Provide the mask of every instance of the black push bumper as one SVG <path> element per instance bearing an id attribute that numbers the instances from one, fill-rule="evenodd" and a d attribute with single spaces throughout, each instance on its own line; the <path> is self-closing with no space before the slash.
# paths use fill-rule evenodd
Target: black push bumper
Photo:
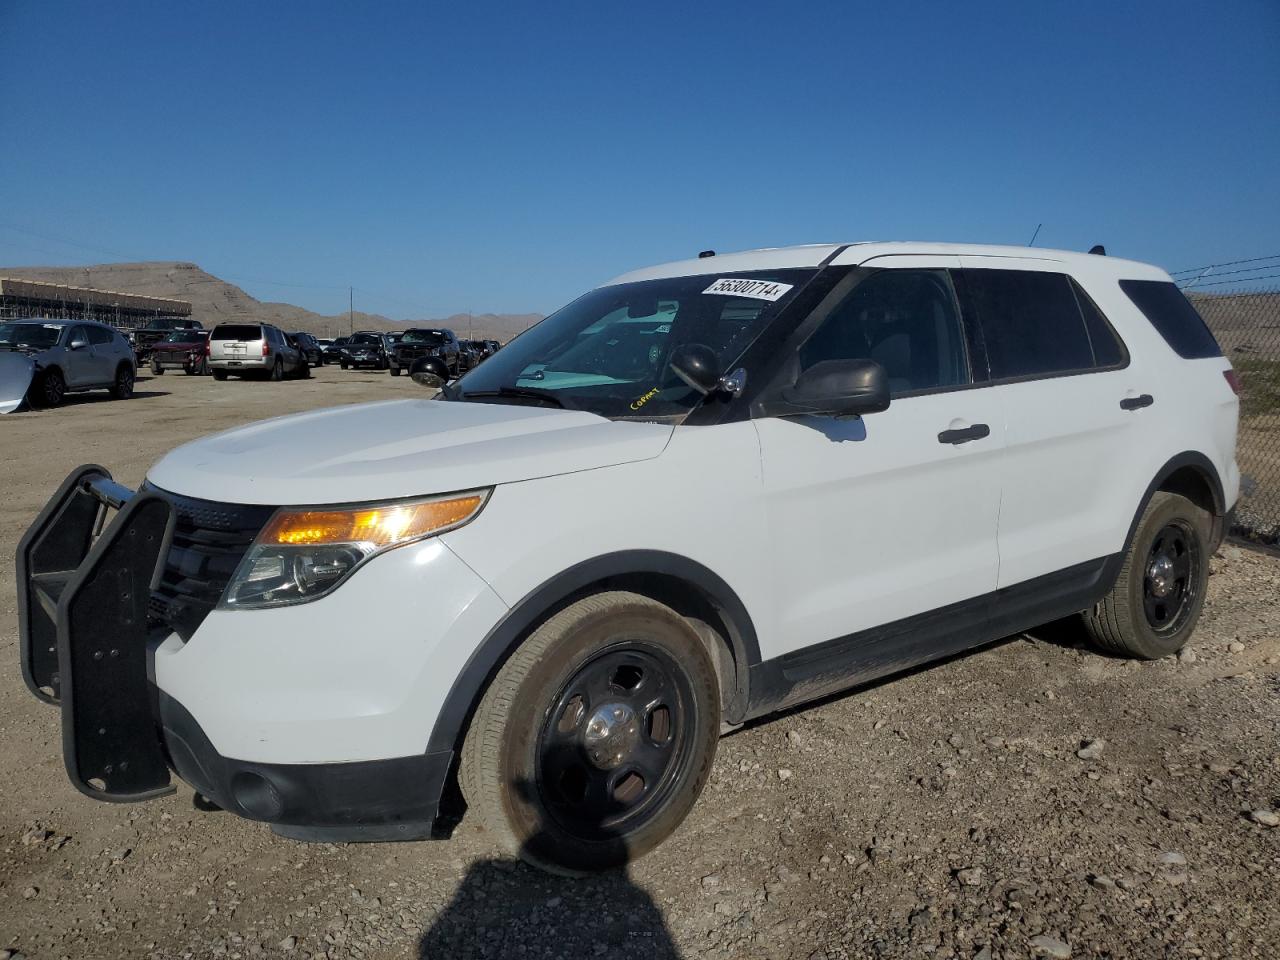
<path id="1" fill-rule="evenodd" d="M 328 841 L 421 839 L 431 835 L 453 757 L 452 751 L 375 761 L 321 764 L 266 764 L 221 757 L 188 710 L 154 686 L 153 650 L 169 633 L 150 625 L 147 609 L 172 541 L 176 519 L 171 501 L 153 491 L 134 492 L 114 482 L 104 468 L 90 464 L 72 472 L 20 541 L 16 560 L 22 674 L 36 698 L 61 706 L 64 762 L 73 785 L 95 799 L 120 802 L 145 800 L 172 792 L 170 769 L 219 806 L 248 818 L 271 823 L 276 832 L 293 838 Z M 106 523 L 109 510 L 119 511 Z"/>

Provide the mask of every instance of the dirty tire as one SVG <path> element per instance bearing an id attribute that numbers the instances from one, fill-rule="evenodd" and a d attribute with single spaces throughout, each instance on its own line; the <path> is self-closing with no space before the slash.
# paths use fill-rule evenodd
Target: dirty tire
<path id="1" fill-rule="evenodd" d="M 1093 643 L 1106 652 L 1143 659 L 1157 659 L 1178 652 L 1192 635 L 1202 610 L 1208 575 L 1209 548 L 1212 519 L 1208 513 L 1181 495 L 1162 491 L 1155 493 L 1142 516 L 1114 586 L 1107 596 L 1081 615 Z M 1170 589 L 1151 576 L 1161 557 L 1171 557 L 1171 565 L 1178 565 L 1185 556 L 1185 576 L 1175 578 Z M 1162 605 L 1157 584 L 1177 598 L 1176 611 L 1171 601 Z"/>
<path id="2" fill-rule="evenodd" d="M 707 649 L 688 622 L 663 604 L 630 592 L 608 592 L 580 599 L 545 621 L 514 652 L 489 685 L 475 713 L 462 750 L 459 780 L 465 799 L 500 845 L 533 865 L 554 873 L 578 875 L 616 867 L 647 853 L 680 826 L 709 777 L 719 733 L 720 701 L 715 669 Z M 665 766 L 646 783 L 633 806 L 618 814 L 620 785 L 633 777 L 629 759 L 601 772 L 579 748 L 553 738 L 585 736 L 594 712 L 627 696 L 649 702 L 654 688 L 673 704 L 666 718 Z M 548 783 L 553 766 L 567 756 L 573 752 L 572 763 L 603 786 L 606 814 L 582 813 L 590 799 L 573 808 Z M 609 677 L 593 703 L 578 704 L 569 733 L 563 731 L 570 708 L 560 706 L 584 676 Z M 613 664 L 633 658 L 654 668 L 635 683 L 631 694 L 620 692 Z M 653 757 L 650 745 L 662 736 L 654 719 L 661 706 L 639 721 L 639 731 L 621 731 L 641 739 L 635 757 Z M 560 752 L 547 754 L 549 742 Z"/>
<path id="3" fill-rule="evenodd" d="M 134 395 L 135 374 L 131 364 L 120 364 L 117 369 L 115 377 L 110 393 L 113 399 L 121 400 L 130 399 Z"/>

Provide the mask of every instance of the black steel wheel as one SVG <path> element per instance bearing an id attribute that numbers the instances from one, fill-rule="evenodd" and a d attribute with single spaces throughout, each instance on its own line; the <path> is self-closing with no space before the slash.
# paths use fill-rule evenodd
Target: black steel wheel
<path id="1" fill-rule="evenodd" d="M 1178 630 L 1193 607 L 1197 594 L 1198 568 L 1201 563 L 1200 545 L 1195 533 L 1184 520 L 1175 519 L 1159 530 L 1148 553 L 1144 579 L 1143 604 L 1148 624 L 1156 633 L 1169 633 Z"/>
<path id="2" fill-rule="evenodd" d="M 1140 520 L 1113 586 L 1107 595 L 1083 615 L 1085 628 L 1098 646 L 1110 652 L 1152 660 L 1177 652 L 1190 638 L 1202 610 L 1208 574 L 1207 561 L 1213 517 L 1208 512 L 1181 495 L 1161 490 L 1152 497 Z"/>
<path id="3" fill-rule="evenodd" d="M 555 614 L 531 634 L 500 669 L 477 708 L 463 748 L 459 778 L 467 803 L 501 844 L 530 863 L 554 872 L 578 874 L 616 867 L 648 852 L 680 825 L 707 780 L 719 733 L 721 695 L 711 653 L 690 624 L 667 606 L 635 593 L 611 592 L 585 597 Z"/>
<path id="4" fill-rule="evenodd" d="M 661 807 L 681 765 L 691 753 L 693 729 L 687 721 L 692 712 L 694 696 L 688 676 L 663 649 L 640 640 L 623 640 L 608 648 L 577 671 L 555 699 L 539 733 L 536 785 L 540 800 L 561 827 L 580 837 L 597 839 L 634 829 Z"/>

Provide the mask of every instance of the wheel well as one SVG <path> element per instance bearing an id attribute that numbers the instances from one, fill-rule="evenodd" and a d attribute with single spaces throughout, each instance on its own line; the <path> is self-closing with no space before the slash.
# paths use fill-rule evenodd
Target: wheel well
<path id="1" fill-rule="evenodd" d="M 1200 468 L 1187 464 L 1175 470 L 1161 481 L 1157 489 L 1161 491 L 1173 493 L 1183 496 L 1215 518 L 1223 513 L 1213 487 L 1208 478 Z"/>
<path id="2" fill-rule="evenodd" d="M 743 655 L 734 648 L 732 627 L 714 601 L 699 587 L 675 575 L 654 573 L 630 573 L 608 577 L 584 587 L 570 601 L 586 595 L 609 590 L 623 590 L 646 596 L 671 608 L 691 623 L 711 655 L 720 686 L 722 711 L 728 717 L 737 716 L 745 706 L 745 689 L 746 666 L 742 661 Z"/>

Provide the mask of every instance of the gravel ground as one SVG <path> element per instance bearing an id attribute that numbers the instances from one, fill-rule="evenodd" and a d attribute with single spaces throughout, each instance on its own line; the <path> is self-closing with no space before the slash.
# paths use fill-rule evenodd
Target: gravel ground
<path id="1" fill-rule="evenodd" d="M 499 857 L 470 818 L 447 841 L 420 844 L 304 845 L 276 838 L 263 826 L 197 808 L 190 790 L 140 806 L 95 803 L 72 790 L 60 765 L 58 714 L 27 695 L 19 675 L 13 588 L 0 588 L 0 959 L 107 957 L 662 957 L 771 958 L 1276 957 L 1280 950 L 1280 637 L 1280 559 L 1228 547 L 1213 561 L 1208 604 L 1192 647 L 1177 659 L 1139 664 L 1092 653 L 1075 627 L 1062 624 L 741 730 L 723 741 L 703 800 L 677 835 L 626 873 L 586 880 L 555 879 Z M 171 374 L 139 383 L 143 396 L 126 404 L 79 397 L 65 409 L 0 418 L 0 579 L 11 584 L 15 541 L 61 476 L 83 460 L 105 463 L 131 485 L 162 452 L 191 437 L 247 420 L 339 402 L 415 394 L 419 389 L 405 378 L 325 369 L 311 383 L 216 383 Z"/>

